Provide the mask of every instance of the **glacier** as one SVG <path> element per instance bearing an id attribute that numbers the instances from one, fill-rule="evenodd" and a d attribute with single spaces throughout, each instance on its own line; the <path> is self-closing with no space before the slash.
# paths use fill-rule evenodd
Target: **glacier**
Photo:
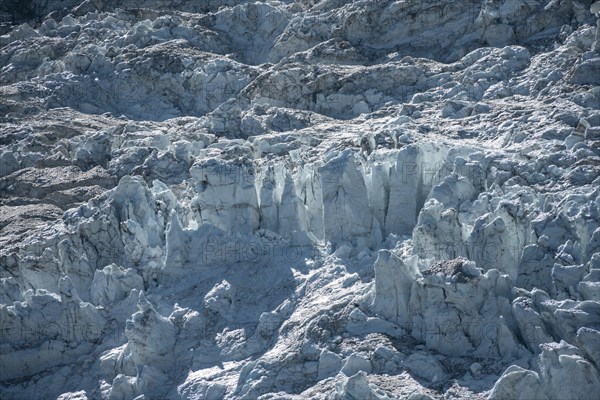
<path id="1" fill-rule="evenodd" d="M 6 0 L 0 6 L 0 392 L 2 399 L 118 400 L 123 399 L 412 399 L 585 399 L 600 391 L 600 3 L 587 0 L 271 0 L 267 1 L 113 0 Z"/>

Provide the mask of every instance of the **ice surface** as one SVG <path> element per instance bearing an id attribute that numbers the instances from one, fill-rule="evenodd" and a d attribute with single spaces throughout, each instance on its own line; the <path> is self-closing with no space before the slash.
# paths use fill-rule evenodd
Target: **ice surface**
<path id="1" fill-rule="evenodd" d="M 128 0 L 10 1 L 0 3 L 0 394 L 3 399 L 444 399 L 581 399 L 600 391 L 600 4 L 588 1 L 508 0 L 246 1 Z"/>

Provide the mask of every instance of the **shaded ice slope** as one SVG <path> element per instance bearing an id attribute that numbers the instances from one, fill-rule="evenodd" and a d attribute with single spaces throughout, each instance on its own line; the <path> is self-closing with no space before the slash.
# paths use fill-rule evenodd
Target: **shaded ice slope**
<path id="1" fill-rule="evenodd" d="M 596 18 L 588 1 L 380 1 L 226 2 L 150 1 L 146 2 L 89 0 L 84 2 L 32 1 L 17 14 L 9 1 L 0 8 L 6 20 L 29 24 L 5 24 L 0 39 L 0 319 L 0 388 L 3 398 L 122 399 L 427 398 L 551 399 L 586 398 L 600 389 L 600 61 Z"/>

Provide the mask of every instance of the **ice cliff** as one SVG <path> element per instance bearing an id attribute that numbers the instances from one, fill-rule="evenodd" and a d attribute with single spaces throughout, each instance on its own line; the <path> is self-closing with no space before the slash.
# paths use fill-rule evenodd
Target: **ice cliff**
<path id="1" fill-rule="evenodd" d="M 0 392 L 3 399 L 444 399 L 586 399 L 600 390 L 600 4 L 585 0 L 312 0 L 292 1 L 84 0 L 8 0 L 0 5 Z"/>

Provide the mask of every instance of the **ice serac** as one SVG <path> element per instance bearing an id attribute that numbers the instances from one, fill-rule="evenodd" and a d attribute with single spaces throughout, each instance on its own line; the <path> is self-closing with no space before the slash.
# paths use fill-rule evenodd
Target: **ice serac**
<path id="1" fill-rule="evenodd" d="M 575 399 L 584 398 L 597 391 L 600 387 L 600 379 L 597 371 L 584 357 L 578 348 L 563 341 L 559 343 L 549 342 L 541 345 L 541 353 L 532 360 L 531 370 L 524 369 L 514 365 L 508 368 L 494 387 L 488 399 L 521 398 L 531 398 L 562 399 Z"/>
<path id="2" fill-rule="evenodd" d="M 328 161 L 320 170 L 323 210 L 324 239 L 336 244 L 347 242 L 359 247 L 370 244 L 372 224 L 372 218 L 369 212 L 369 204 L 366 187 L 363 177 L 354 160 L 355 154 L 347 149 Z"/>
<path id="3" fill-rule="evenodd" d="M 111 264 L 100 270 L 96 270 L 91 286 L 90 293 L 90 299 L 94 305 L 109 305 L 124 299 L 132 289 L 144 290 L 144 284 L 143 279 L 132 268 L 124 269 L 119 267 L 114 264 Z"/>
<path id="4" fill-rule="evenodd" d="M 59 293 L 55 294 L 42 289 L 36 291 L 30 290 L 23 294 L 23 299 L 10 306 L 4 305 L 0 308 L 4 339 L 4 346 L 0 358 L 1 378 L 3 382 L 31 377 L 47 369 L 76 361 L 82 352 L 90 351 L 95 341 L 101 339 L 106 321 L 105 317 L 91 304 L 82 302 L 73 283 L 69 277 L 62 277 L 58 284 Z"/>
<path id="5" fill-rule="evenodd" d="M 296 191 L 295 181 L 290 171 L 282 165 L 267 165 L 260 169 L 256 181 L 256 188 L 260 213 L 260 228 L 276 232 L 284 236 L 288 235 L 295 231 L 307 230 L 305 218 L 305 212 Z"/>
<path id="6" fill-rule="evenodd" d="M 201 271 L 216 265 L 223 265 L 224 259 L 221 246 L 226 243 L 225 234 L 222 230 L 210 224 L 203 224 L 195 227 L 183 228 L 176 212 L 172 211 L 169 225 L 166 230 L 165 243 L 166 251 L 164 263 L 161 268 L 158 274 L 158 280 L 175 278 L 176 279 L 194 271 Z"/>
<path id="7" fill-rule="evenodd" d="M 234 163 L 229 163 L 214 159 L 210 159 L 191 167 L 190 172 L 196 184 L 196 197 L 194 201 L 200 211 L 202 223 L 208 223 L 227 232 L 234 228 L 241 229 L 246 229 L 251 232 L 259 228 L 260 216 L 257 203 L 257 196 L 253 182 L 254 172 L 251 165 L 238 165 Z"/>
<path id="8" fill-rule="evenodd" d="M 512 365 L 507 369 L 495 384 L 488 398 L 490 400 L 498 400 L 518 399 L 520 400 L 533 399 L 548 400 L 538 374 L 536 372 L 522 368 L 516 365 Z"/>
<path id="9" fill-rule="evenodd" d="M 135 369 L 135 376 L 120 374 L 114 378 L 110 392 L 110 398 L 122 398 L 153 393 L 164 393 L 166 388 L 160 387 L 168 381 L 171 367 L 174 363 L 173 356 L 173 350 L 176 338 L 176 331 L 173 323 L 159 314 L 140 291 L 139 300 L 137 306 L 139 311 L 132 315 L 131 320 L 126 321 L 125 334 L 128 340 L 127 345 L 123 347 L 121 357 Z"/>
<path id="10" fill-rule="evenodd" d="M 511 358 L 526 354 L 507 324 L 515 324 L 510 302 L 511 296 L 511 283 L 509 277 L 501 274 L 496 270 L 490 270 L 484 274 L 476 267 L 474 262 L 463 259 L 456 259 L 435 264 L 429 270 L 419 271 L 414 257 L 405 261 L 387 250 L 381 250 L 375 265 L 375 296 L 373 310 L 387 319 L 397 321 L 416 338 L 424 342 L 428 348 L 450 355 L 476 354 L 484 358 Z"/>
<path id="11" fill-rule="evenodd" d="M 389 173 L 389 193 L 387 201 L 387 212 L 385 216 L 384 229 L 384 234 L 394 233 L 398 234 L 409 235 L 414 227 L 418 213 L 417 207 L 423 196 L 423 186 L 422 178 L 427 173 L 423 168 L 431 168 L 431 165 L 427 163 L 419 157 L 420 153 L 419 148 L 415 146 L 410 146 L 399 151 Z M 432 167 L 435 168 L 435 162 Z M 373 190 L 379 190 L 374 187 Z"/>
<path id="12" fill-rule="evenodd" d="M 392 320 L 397 320 L 408 325 L 412 320 L 413 314 L 409 308 L 411 294 L 412 288 L 416 280 L 421 274 L 419 270 L 409 262 L 404 262 L 392 252 L 388 250 L 380 250 L 375 264 L 375 301 L 372 308 L 379 314 L 385 318 Z"/>
<path id="13" fill-rule="evenodd" d="M 336 394 L 335 399 L 363 399 L 372 400 L 381 399 L 382 397 L 377 395 L 369 385 L 366 373 L 361 371 L 352 376 L 341 381 L 336 384 Z"/>

